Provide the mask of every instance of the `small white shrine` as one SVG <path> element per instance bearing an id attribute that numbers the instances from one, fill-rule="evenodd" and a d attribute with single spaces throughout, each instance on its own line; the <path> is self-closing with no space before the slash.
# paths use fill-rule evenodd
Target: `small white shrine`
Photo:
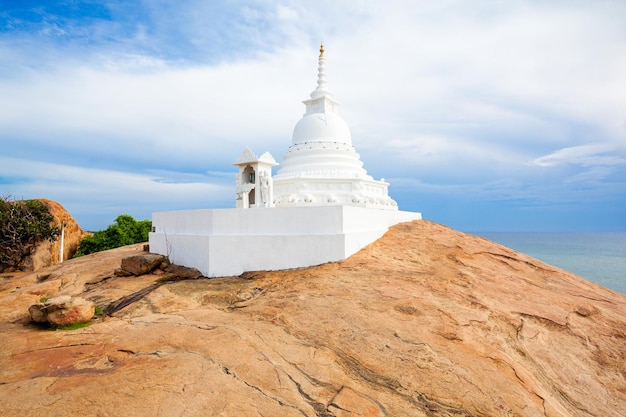
<path id="1" fill-rule="evenodd" d="M 236 208 L 265 207 L 273 207 L 272 167 L 278 165 L 270 154 L 266 152 L 259 158 L 247 147 L 233 165 L 239 166 L 239 173 L 235 175 L 236 187 Z"/>
<path id="2" fill-rule="evenodd" d="M 388 196 L 388 182 L 373 179 L 365 170 L 358 154 L 353 146 L 349 127 L 337 112 L 339 105 L 327 87 L 324 48 L 320 46 L 317 87 L 305 102 L 306 112 L 294 128 L 291 144 L 276 175 L 272 176 L 272 167 L 279 165 L 267 151 L 258 157 L 247 147 L 233 164 L 239 168 L 235 178 L 235 208 L 174 211 L 153 213 L 153 230 L 150 234 L 150 247 L 152 252 L 167 255 L 173 263 L 196 268 L 209 277 L 241 275 L 244 271 L 275 270 L 311 266 L 345 259 L 382 236 L 390 226 L 402 222 L 421 219 L 421 213 L 399 211 L 396 202 Z"/>

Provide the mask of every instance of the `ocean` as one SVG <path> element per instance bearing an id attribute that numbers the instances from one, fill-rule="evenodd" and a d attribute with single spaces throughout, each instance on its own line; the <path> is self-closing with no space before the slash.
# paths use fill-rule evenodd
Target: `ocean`
<path id="1" fill-rule="evenodd" d="M 483 237 L 538 259 L 542 261 L 574 273 L 584 278 L 621 293 L 626 293 L 626 232 L 586 233 L 504 232 L 474 232 L 473 234 Z"/>

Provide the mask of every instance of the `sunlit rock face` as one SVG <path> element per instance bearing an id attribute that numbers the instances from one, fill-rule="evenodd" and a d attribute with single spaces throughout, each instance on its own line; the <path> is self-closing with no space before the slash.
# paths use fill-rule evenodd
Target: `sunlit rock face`
<path id="1" fill-rule="evenodd" d="M 338 113 L 339 104 L 328 89 L 326 80 L 324 50 L 320 48 L 317 88 L 311 94 L 310 99 L 304 101 L 306 111 L 302 118 L 295 126 L 292 137 L 292 144 L 285 155 L 277 175 L 273 177 L 274 191 L 274 202 L 276 206 L 346 205 L 397 210 L 397 203 L 388 196 L 388 184 L 383 180 L 374 180 L 363 167 L 360 157 L 353 146 L 350 130 L 347 124 Z"/>
<path id="2" fill-rule="evenodd" d="M 344 261 L 282 271 L 248 273 L 240 277 L 183 280 L 180 274 L 115 277 L 123 258 L 143 253 L 142 243 L 82 257 L 20 277 L 0 277 L 0 416 L 110 416 L 115 415 L 134 416 L 266 416 L 523 417 L 626 417 L 626 386 L 624 362 L 626 355 L 626 295 L 617 293 L 492 242 L 423 220 L 392 226 L 387 234 Z M 82 297 L 93 302 L 112 315 L 95 320 L 90 327 L 69 331 L 49 331 L 29 324 L 29 306 L 40 301 L 41 295 Z M 268 212 L 274 209 L 253 209 L 240 212 Z"/>

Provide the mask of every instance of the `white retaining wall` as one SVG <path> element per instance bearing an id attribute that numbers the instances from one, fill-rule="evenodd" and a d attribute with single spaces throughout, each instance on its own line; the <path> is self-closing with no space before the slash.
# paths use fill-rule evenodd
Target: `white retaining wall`
<path id="1" fill-rule="evenodd" d="M 421 213 L 339 206 L 253 208 L 247 209 L 212 209 L 159 212 L 153 213 L 152 223 L 154 232 L 150 233 L 150 252 L 167 255 L 173 263 L 196 268 L 208 277 L 235 276 L 247 271 L 288 269 L 316 265 L 345 259 L 365 246 L 381 237 L 392 225 L 421 218 Z"/>

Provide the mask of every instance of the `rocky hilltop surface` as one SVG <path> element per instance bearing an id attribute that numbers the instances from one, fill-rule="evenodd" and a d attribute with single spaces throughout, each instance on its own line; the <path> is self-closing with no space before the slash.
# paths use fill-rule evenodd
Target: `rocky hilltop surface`
<path id="1" fill-rule="evenodd" d="M 118 277 L 113 274 L 123 257 L 141 252 L 140 244 L 78 258 L 28 275 L 0 278 L 0 416 L 315 416 L 319 417 L 374 416 L 626 416 L 626 296 L 476 236 L 467 235 L 424 220 L 395 226 L 383 237 L 343 262 L 286 271 L 249 273 L 241 277 L 186 280 L 154 285 L 160 276 Z M 145 297 L 83 329 L 47 331 L 29 324 L 27 309 L 42 296 L 71 295 L 90 299 L 104 309 L 115 300 L 151 286 Z"/>

